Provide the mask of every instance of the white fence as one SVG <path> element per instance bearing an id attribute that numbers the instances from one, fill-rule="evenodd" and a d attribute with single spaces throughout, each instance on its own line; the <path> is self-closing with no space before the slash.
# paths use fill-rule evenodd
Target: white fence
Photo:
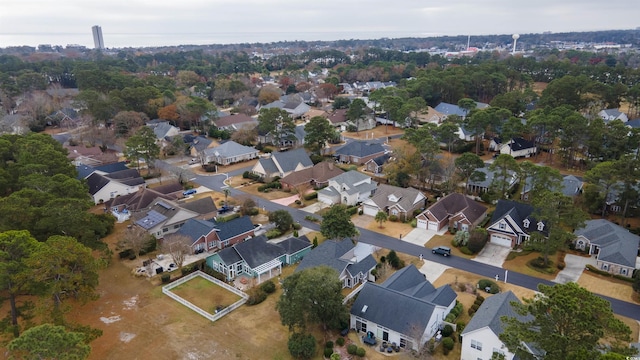
<path id="1" fill-rule="evenodd" d="M 245 293 L 201 271 L 196 271 L 163 287 L 162 292 L 176 301 L 189 308 L 197 313 L 213 322 L 219 319 L 244 304 L 248 300 L 249 296 Z M 229 306 L 219 311 L 215 314 L 212 314 L 203 310 L 197 306 L 175 294 L 170 290 L 196 277 L 201 277 L 241 297 L 241 299 Z"/>

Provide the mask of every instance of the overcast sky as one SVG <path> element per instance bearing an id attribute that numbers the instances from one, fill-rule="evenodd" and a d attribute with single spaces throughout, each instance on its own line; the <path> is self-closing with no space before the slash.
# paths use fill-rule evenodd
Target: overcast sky
<path id="1" fill-rule="evenodd" d="M 630 29 L 640 26 L 640 4 L 633 0 L 357 0 L 100 0 L 0 0 L 0 47 L 47 44 L 58 45 L 77 44 L 93 47 L 91 25 L 101 25 L 106 48 L 190 44 L 223 44 L 249 42 L 268 42 L 286 40 L 321 40 L 390 38 L 447 35 L 501 34 Z"/>

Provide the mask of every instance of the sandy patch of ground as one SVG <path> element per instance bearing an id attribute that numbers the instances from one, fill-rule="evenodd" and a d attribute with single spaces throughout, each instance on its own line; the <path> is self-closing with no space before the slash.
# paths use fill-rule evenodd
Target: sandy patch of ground
<path id="1" fill-rule="evenodd" d="M 398 222 L 393 222 L 389 221 L 383 222 L 382 226 L 381 228 L 379 223 L 375 221 L 374 217 L 365 215 L 355 217 L 351 219 L 354 220 L 359 217 L 367 217 L 371 219 L 365 226 L 360 226 L 372 231 L 386 235 L 391 237 L 398 238 L 407 234 L 413 230 L 410 224 L 406 223 Z"/>
<path id="2" fill-rule="evenodd" d="M 502 267 L 505 269 L 514 271 L 522 273 L 531 276 L 541 278 L 552 281 L 556 278 L 557 271 L 553 274 L 549 274 L 540 272 L 533 269 L 527 265 L 528 262 L 540 256 L 539 252 L 533 252 L 526 255 L 518 256 L 511 260 L 505 260 Z M 550 256 L 550 260 L 556 262 L 556 257 L 554 256 Z"/>
<path id="3" fill-rule="evenodd" d="M 453 268 L 449 268 L 432 284 L 437 287 L 447 284 L 451 285 L 454 290 L 458 291 L 460 284 L 470 284 L 472 288 L 475 288 L 478 281 L 486 277 L 484 277 L 457 269 Z M 503 292 L 510 290 L 519 298 L 532 298 L 536 292 L 532 290 L 511 284 L 506 284 L 501 281 L 498 284 Z M 489 296 L 491 295 L 483 292 L 480 294 L 485 297 Z"/>
<path id="4" fill-rule="evenodd" d="M 621 300 L 631 302 L 636 302 L 631 284 L 611 277 L 606 277 L 584 270 L 577 283 L 581 286 L 594 293 L 604 295 Z"/>
<path id="5" fill-rule="evenodd" d="M 403 129 L 394 127 L 390 125 L 379 125 L 373 129 L 364 131 L 357 132 L 344 132 L 340 135 L 349 138 L 361 140 L 383 138 L 394 135 L 403 134 L 404 130 Z"/>

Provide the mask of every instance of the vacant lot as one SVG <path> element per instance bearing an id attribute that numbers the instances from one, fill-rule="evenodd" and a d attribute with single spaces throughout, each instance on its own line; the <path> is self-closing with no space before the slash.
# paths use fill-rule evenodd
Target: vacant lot
<path id="1" fill-rule="evenodd" d="M 196 277 L 186 282 L 171 290 L 175 294 L 190 302 L 196 306 L 212 314 L 215 314 L 215 310 L 226 307 L 241 299 L 239 296 L 221 287 L 216 284 L 201 277 Z"/>

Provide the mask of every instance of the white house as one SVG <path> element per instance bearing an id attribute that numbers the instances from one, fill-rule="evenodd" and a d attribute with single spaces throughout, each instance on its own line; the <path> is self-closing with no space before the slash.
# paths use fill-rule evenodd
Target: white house
<path id="1" fill-rule="evenodd" d="M 355 205 L 368 199 L 375 191 L 377 187 L 377 183 L 373 182 L 371 177 L 354 170 L 339 175 L 329 180 L 328 186 L 318 191 L 318 201 L 331 205 L 338 204 Z"/>
<path id="2" fill-rule="evenodd" d="M 370 282 L 365 283 L 350 310 L 350 328 L 355 330 L 362 334 L 372 333 L 377 339 L 398 344 L 401 348 L 417 350 L 428 340 L 434 336 L 447 315 L 455 305 L 457 295 L 448 284 L 436 289 L 414 265 L 410 265 L 396 272 L 381 284 Z"/>
<path id="3" fill-rule="evenodd" d="M 145 182 L 136 169 L 129 169 L 115 172 L 108 174 L 102 174 L 96 171 L 92 173 L 86 178 L 89 188 L 89 192 L 96 205 L 110 200 L 119 196 L 131 194 L 137 192 L 140 188 L 145 186 Z"/>
<path id="4" fill-rule="evenodd" d="M 510 302 L 521 302 L 511 291 L 507 292 L 494 295 L 487 298 L 478 309 L 470 321 L 461 334 L 462 340 L 461 360 L 475 360 L 482 359 L 487 360 L 491 359 L 494 353 L 503 354 L 505 360 L 510 360 L 514 359 L 515 354 L 509 351 L 499 337 L 504 330 L 504 326 L 501 320 L 502 316 L 517 318 L 527 322 L 529 318 L 516 314 Z M 530 353 L 534 353 L 531 348 L 524 344 Z"/>
<path id="5" fill-rule="evenodd" d="M 377 213 L 381 211 L 391 215 L 397 216 L 402 222 L 413 217 L 413 212 L 424 207 L 426 198 L 424 194 L 413 188 L 404 188 L 383 184 L 379 184 L 375 193 L 371 198 L 367 199 L 363 202 L 363 213 L 366 215 L 376 216 Z"/>
<path id="6" fill-rule="evenodd" d="M 537 148 L 533 141 L 529 141 L 519 137 L 509 140 L 507 143 L 500 146 L 500 153 L 510 155 L 515 158 L 522 157 L 529 157 L 536 154 Z"/>
<path id="7" fill-rule="evenodd" d="M 615 120 L 620 120 L 625 123 L 629 120 L 626 114 L 622 112 L 619 111 L 619 109 L 604 109 L 597 113 L 605 122 L 606 123 Z"/>

